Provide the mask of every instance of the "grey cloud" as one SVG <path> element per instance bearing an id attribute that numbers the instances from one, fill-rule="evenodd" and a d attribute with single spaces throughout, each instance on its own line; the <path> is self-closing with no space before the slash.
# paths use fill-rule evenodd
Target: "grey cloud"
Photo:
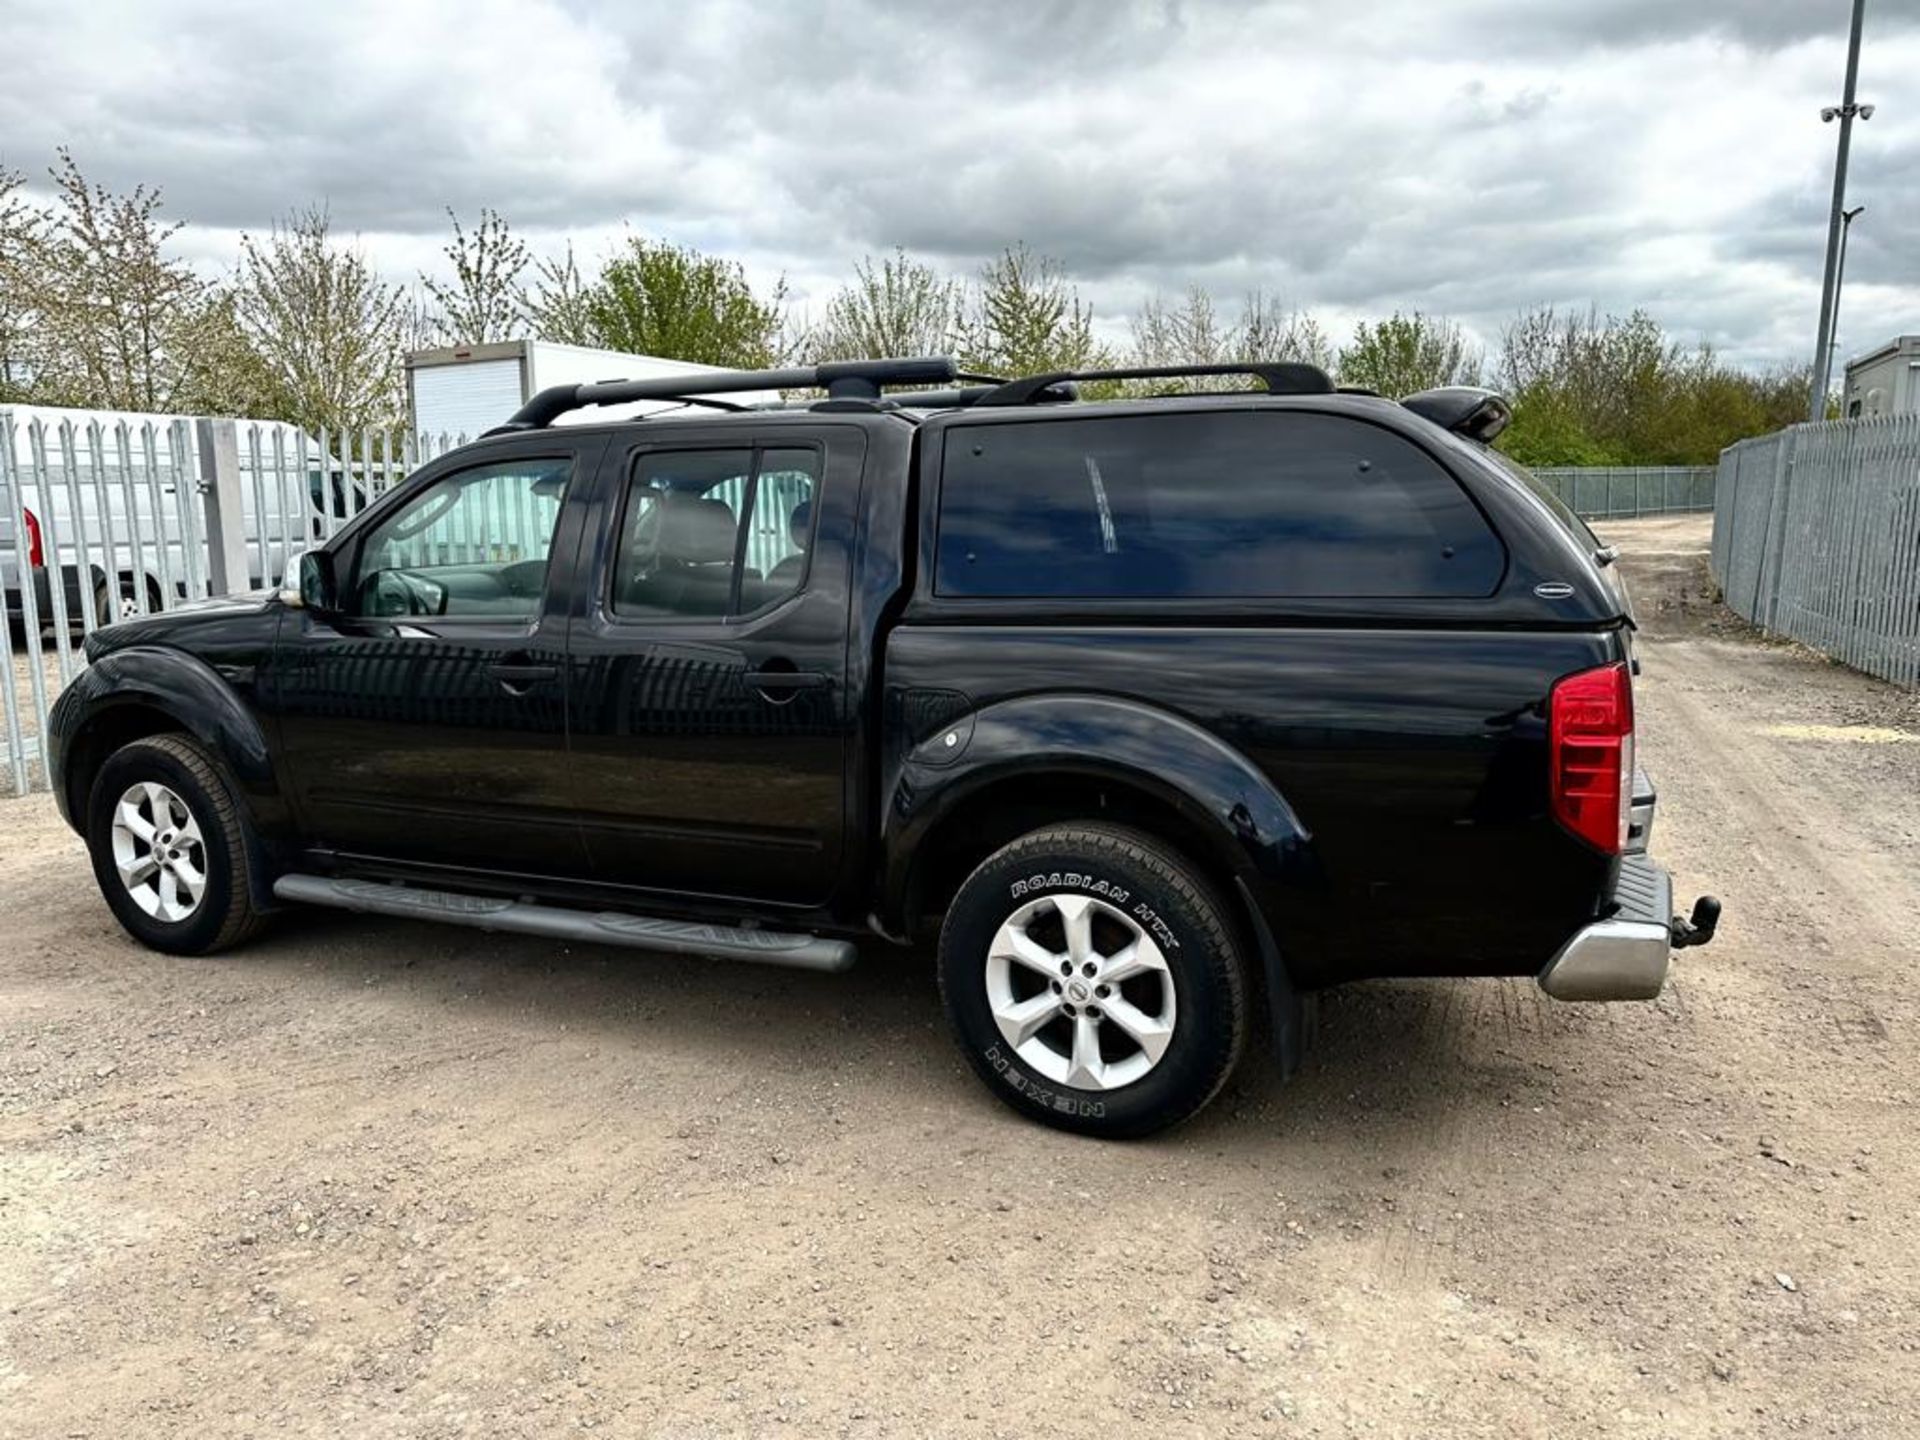
<path id="1" fill-rule="evenodd" d="M 1114 324 L 1149 290 L 1205 283 L 1226 295 L 1257 286 L 1295 303 L 1357 314 L 1412 307 L 1448 310 L 1488 337 L 1519 307 L 1540 302 L 1654 310 L 1679 334 L 1708 334 L 1740 359 L 1795 358 L 1807 286 L 1816 284 L 1824 195 L 1817 105 L 1836 88 L 1845 7 L 1773 0 L 1425 3 L 978 3 L 957 11 L 859 0 L 683 5 L 487 0 L 435 10 L 368 3 L 251 11 L 201 0 L 88 5 L 15 0 L 13 25 L 42 59 L 0 88 L 0 162 L 37 169 L 64 142 L 107 184 L 160 183 L 172 214 L 216 229 L 261 229 L 292 205 L 326 200 L 340 224 L 411 258 L 444 229 L 444 209 L 498 208 L 540 244 L 623 225 L 739 256 L 761 275 L 786 270 L 809 302 L 863 254 L 902 246 L 964 273 L 1015 240 L 1061 258 Z M 1862 148 L 1855 197 L 1875 191 L 1850 267 L 1920 311 L 1920 281 L 1895 239 L 1914 230 L 1916 132 L 1897 128 L 1894 78 L 1920 62 L 1920 15 L 1873 8 L 1863 87 L 1885 86 L 1879 142 Z M 1727 195 L 1715 154 L 1647 154 L 1653 127 L 1679 113 L 1712 122 L 1754 108 L 1759 83 L 1804 95 L 1807 120 L 1740 139 L 1779 156 L 1763 177 Z M 1698 169 L 1713 204 L 1668 203 L 1659 187 L 1676 165 Z"/>

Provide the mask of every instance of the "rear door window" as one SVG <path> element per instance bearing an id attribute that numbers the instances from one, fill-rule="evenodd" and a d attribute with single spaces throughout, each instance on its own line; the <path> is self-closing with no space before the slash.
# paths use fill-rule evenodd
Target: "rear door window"
<path id="1" fill-rule="evenodd" d="M 635 461 L 625 502 L 610 599 L 613 613 L 628 619 L 715 618 L 748 614 L 796 593 L 805 577 L 813 535 L 814 498 L 820 474 L 820 451 L 801 447 L 740 448 L 646 452 Z"/>
<path id="2" fill-rule="evenodd" d="M 939 506 L 934 591 L 944 597 L 1198 598 L 1202 599 L 1476 597 L 1492 594 L 1504 569 L 1505 553 L 1479 510 L 1451 476 L 1420 448 L 1381 427 L 1332 416 L 1271 411 L 1238 411 L 960 425 L 946 433 Z"/>

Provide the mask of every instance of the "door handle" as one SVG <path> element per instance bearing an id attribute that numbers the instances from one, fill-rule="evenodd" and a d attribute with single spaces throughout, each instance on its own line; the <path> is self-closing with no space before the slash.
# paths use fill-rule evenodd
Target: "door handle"
<path id="1" fill-rule="evenodd" d="M 559 674 L 557 665 L 534 663 L 530 660 L 515 657 L 488 666 L 488 674 L 511 693 L 520 694 L 534 684 L 555 679 Z"/>
<path id="2" fill-rule="evenodd" d="M 832 683 L 832 678 L 827 672 L 789 669 L 759 669 L 745 672 L 742 678 L 750 688 L 769 691 L 794 691 L 828 688 Z"/>

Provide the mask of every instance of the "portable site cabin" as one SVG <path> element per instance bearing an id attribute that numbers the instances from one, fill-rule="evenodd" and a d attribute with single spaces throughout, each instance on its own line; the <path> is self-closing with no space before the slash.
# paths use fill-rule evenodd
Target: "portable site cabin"
<path id="1" fill-rule="evenodd" d="M 412 429 L 419 435 L 471 440 L 506 421 L 538 391 L 557 385 L 603 381 L 666 378 L 693 373 L 725 373 L 722 367 L 535 340 L 512 341 L 413 352 L 406 361 Z M 561 423 L 594 423 L 680 408 L 668 401 L 643 401 L 579 411 L 562 418 Z M 748 405 L 779 401 L 777 391 L 727 395 L 729 402 Z"/>
<path id="2" fill-rule="evenodd" d="M 1902 335 L 1849 362 L 1845 368 L 1842 414 L 1847 419 L 1920 414 L 1920 335 Z"/>

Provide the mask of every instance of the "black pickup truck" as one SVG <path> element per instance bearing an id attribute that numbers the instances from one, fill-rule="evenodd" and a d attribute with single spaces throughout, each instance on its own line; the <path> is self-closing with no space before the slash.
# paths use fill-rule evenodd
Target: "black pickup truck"
<path id="1" fill-rule="evenodd" d="M 1634 763 L 1632 616 L 1607 550 L 1558 502 L 1487 446 L 1509 413 L 1497 395 L 1458 387 L 1396 401 L 1335 388 L 1318 369 L 1288 364 L 981 380 L 925 358 L 565 387 L 539 394 L 501 429 L 420 469 L 300 563 L 298 590 L 208 603 L 100 630 L 52 716 L 50 760 L 60 806 L 89 846 L 101 892 L 129 933 L 154 948 L 197 955 L 236 943 L 287 902 L 833 971 L 937 932 L 940 990 L 961 1049 L 992 1091 L 1027 1116 L 1094 1135 L 1141 1135 L 1191 1115 L 1215 1095 L 1257 1029 L 1287 1069 L 1298 1062 L 1313 992 L 1357 977 L 1533 975 L 1559 999 L 1649 999 L 1662 989 L 1672 948 L 1710 937 L 1718 903 L 1673 916 L 1668 876 L 1646 854 L 1655 797 Z M 567 412 L 640 399 L 685 401 L 671 416 L 555 426 Z M 726 397 L 771 388 L 826 396 L 745 408 Z M 1087 382 L 1133 394 L 1089 402 Z"/>

